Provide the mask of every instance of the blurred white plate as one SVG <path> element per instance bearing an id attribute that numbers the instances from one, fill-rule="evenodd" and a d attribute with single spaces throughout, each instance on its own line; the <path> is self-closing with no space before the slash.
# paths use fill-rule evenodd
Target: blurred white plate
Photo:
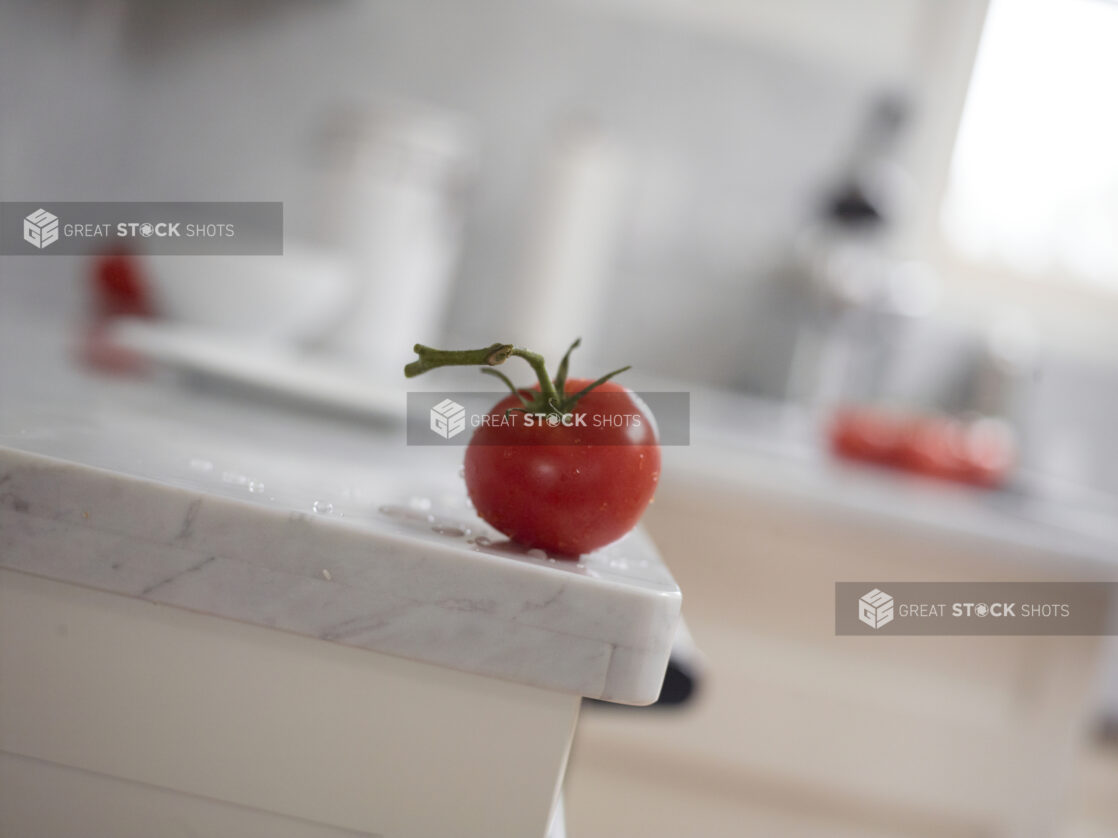
<path id="1" fill-rule="evenodd" d="M 143 256 L 145 278 L 151 282 L 157 306 L 164 315 L 176 322 L 247 338 L 296 341 L 323 335 L 343 314 L 353 295 L 352 283 L 341 260 L 326 252 L 288 243 L 283 255 L 261 256 Z"/>
<path id="2" fill-rule="evenodd" d="M 124 318 L 110 324 L 107 337 L 116 345 L 130 349 L 158 363 L 219 381 L 270 394 L 346 415 L 402 422 L 405 416 L 405 395 L 402 388 L 391 388 L 378 384 L 373 373 L 350 368 L 326 358 L 309 356 L 285 344 L 234 338 L 214 330 L 185 324 Z"/>

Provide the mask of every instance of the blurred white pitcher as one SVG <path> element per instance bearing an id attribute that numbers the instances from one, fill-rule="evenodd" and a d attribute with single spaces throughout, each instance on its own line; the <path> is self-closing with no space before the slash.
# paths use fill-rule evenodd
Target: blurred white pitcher
<path id="1" fill-rule="evenodd" d="M 352 297 L 344 315 L 326 339 L 328 349 L 378 374 L 397 377 L 417 341 L 434 343 L 439 340 L 458 254 L 461 228 L 460 195 L 473 170 L 476 154 L 471 132 L 454 116 L 410 104 L 395 103 L 343 114 L 331 121 L 325 139 L 319 237 L 350 260 L 353 277 Z"/>

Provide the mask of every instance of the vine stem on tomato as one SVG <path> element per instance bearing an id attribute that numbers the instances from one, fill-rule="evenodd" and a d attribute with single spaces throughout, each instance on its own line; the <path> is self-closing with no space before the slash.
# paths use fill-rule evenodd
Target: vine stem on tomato
<path id="1" fill-rule="evenodd" d="M 481 366 L 481 371 L 499 378 L 511 392 L 490 409 L 490 421 L 479 423 L 468 445 L 463 466 L 467 490 L 478 514 L 496 529 L 528 548 L 541 548 L 559 557 L 574 558 L 617 540 L 633 528 L 652 499 L 660 474 L 659 444 L 651 413 L 634 393 L 611 379 L 630 368 L 624 367 L 592 381 L 568 377 L 571 352 L 581 344 L 577 339 L 565 354 L 552 378 L 541 355 L 503 342 L 473 350 L 440 350 L 416 344 L 417 359 L 405 367 L 405 376 L 413 377 L 444 366 Z M 531 366 L 538 380 L 532 388 L 519 388 L 495 367 L 512 357 L 520 357 Z M 508 421 L 511 413 L 552 417 L 568 417 L 568 421 Z"/>
<path id="2" fill-rule="evenodd" d="M 404 367 L 405 377 L 414 377 L 436 368 L 447 366 L 482 366 L 481 372 L 499 378 L 522 403 L 522 410 L 526 412 L 562 415 L 570 413 L 580 399 L 592 390 L 632 367 L 626 366 L 611 372 L 573 393 L 566 392 L 569 363 L 572 351 L 580 345 L 582 339 L 576 339 L 564 355 L 553 378 L 549 375 L 544 358 L 540 354 L 508 344 L 495 343 L 486 348 L 471 350 L 438 350 L 417 343 L 413 348 L 419 358 Z M 516 387 L 507 376 L 491 367 L 502 364 L 510 357 L 523 358 L 537 375 L 539 389 L 536 395 Z"/>

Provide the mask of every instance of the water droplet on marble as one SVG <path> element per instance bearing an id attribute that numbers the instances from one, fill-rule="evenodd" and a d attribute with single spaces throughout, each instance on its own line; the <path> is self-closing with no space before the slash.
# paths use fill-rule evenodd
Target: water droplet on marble
<path id="1" fill-rule="evenodd" d="M 526 555 L 536 558 L 548 558 L 546 551 L 538 548 L 532 548 L 527 551 Z"/>
<path id="2" fill-rule="evenodd" d="M 417 510 L 426 511 L 431 509 L 432 503 L 429 498 L 417 497 L 411 497 L 408 502 L 409 507 Z"/>
<path id="3" fill-rule="evenodd" d="M 483 535 L 478 536 L 474 542 L 477 546 L 482 547 L 486 547 L 491 545 L 492 543 L 491 539 Z"/>
<path id="4" fill-rule="evenodd" d="M 248 489 L 250 493 L 262 493 L 264 490 L 264 484 L 260 482 L 254 481 L 250 481 L 248 484 Z"/>
<path id="5" fill-rule="evenodd" d="M 446 524 L 436 524 L 431 528 L 433 532 L 443 535 L 453 537 L 461 537 L 466 535 L 466 531 L 459 527 Z"/>
<path id="6" fill-rule="evenodd" d="M 432 523 L 436 520 L 434 515 L 417 510 L 408 506 L 390 505 L 379 506 L 379 511 L 383 514 L 401 521 Z"/>
<path id="7" fill-rule="evenodd" d="M 333 504 L 325 501 L 317 500 L 312 505 L 312 509 L 315 513 L 327 515 L 333 512 Z"/>

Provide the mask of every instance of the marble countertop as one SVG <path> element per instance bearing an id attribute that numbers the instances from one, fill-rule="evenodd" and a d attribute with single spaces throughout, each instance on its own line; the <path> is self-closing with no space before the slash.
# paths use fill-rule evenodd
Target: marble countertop
<path id="1" fill-rule="evenodd" d="M 830 512 L 874 526 L 899 526 L 922 537 L 948 543 L 959 538 L 1002 546 L 1026 548 L 1019 554 L 1086 573 L 1113 575 L 1118 562 L 1118 498 L 1065 483 L 1047 481 L 1034 474 L 1015 475 L 1009 487 L 994 492 L 841 460 L 831 455 L 824 441 L 825 420 L 792 405 L 778 404 L 736 394 L 699 390 L 692 393 L 692 414 L 695 418 L 690 447 L 664 449 L 665 487 L 686 491 L 698 484 L 706 491 L 737 493 L 741 497 L 757 495 L 800 507 L 806 516 Z"/>
<path id="2" fill-rule="evenodd" d="M 6 397 L 0 405 L 0 567 L 515 682 L 622 703 L 650 704 L 658 695 L 680 611 L 681 593 L 651 542 L 639 531 L 576 562 L 524 551 L 484 524 L 469 507 L 460 469 L 462 448 L 405 448 L 402 429 L 380 428 L 305 414 L 217 392 L 183 387 L 173 376 L 137 381 L 92 376 L 59 362 L 47 381 L 8 363 L 0 379 Z"/>
<path id="3" fill-rule="evenodd" d="M 53 310 L 59 295 L 44 293 L 0 310 L 0 476 L 14 469 L 63 469 L 59 486 L 98 485 L 124 495 L 159 497 L 162 507 L 123 524 L 106 515 L 107 499 L 93 505 L 60 491 L 50 500 L 52 476 L 36 488 L 9 477 L 0 488 L 0 555 L 11 565 L 16 527 L 64 541 L 71 530 L 100 545 L 101 555 L 62 563 L 86 568 L 86 583 L 175 605 L 206 599 L 204 610 L 414 657 L 416 648 L 437 649 L 446 665 L 626 702 L 618 682 L 658 681 L 667 650 L 680 594 L 650 545 L 638 534 L 576 565 L 519 554 L 479 523 L 464 503 L 459 449 L 406 448 L 390 429 L 293 414 L 285 408 L 184 388 L 166 377 L 143 383 L 87 375 L 72 363 L 74 328 Z M 770 416 L 752 400 L 712 395 L 694 390 L 692 446 L 665 449 L 665 489 L 693 484 L 759 493 L 802 505 L 917 528 L 931 537 L 955 535 L 1030 546 L 1058 561 L 1092 571 L 1113 569 L 1118 546 L 1112 505 L 1082 504 L 1015 492 L 986 493 L 838 463 L 803 441 L 813 438 L 802 417 Z M 427 591 L 382 624 L 350 622 L 361 610 L 360 597 L 382 603 L 384 583 L 413 566 L 421 552 Z M 214 555 L 215 559 L 171 581 L 172 566 L 145 577 L 131 551 L 118 549 L 139 534 L 187 569 Z M 448 592 L 463 557 L 475 576 L 464 597 Z M 458 631 L 415 630 L 435 610 Z M 264 544 L 274 559 L 261 563 L 247 543 Z M 20 549 L 25 571 L 36 550 L 29 539 Z M 560 599 L 536 610 L 526 605 L 543 603 L 562 586 Z M 352 583 L 368 586 L 363 595 L 350 590 Z M 523 635 L 488 643 L 502 633 Z M 42 287 L 24 283 L 25 293 Z"/>

